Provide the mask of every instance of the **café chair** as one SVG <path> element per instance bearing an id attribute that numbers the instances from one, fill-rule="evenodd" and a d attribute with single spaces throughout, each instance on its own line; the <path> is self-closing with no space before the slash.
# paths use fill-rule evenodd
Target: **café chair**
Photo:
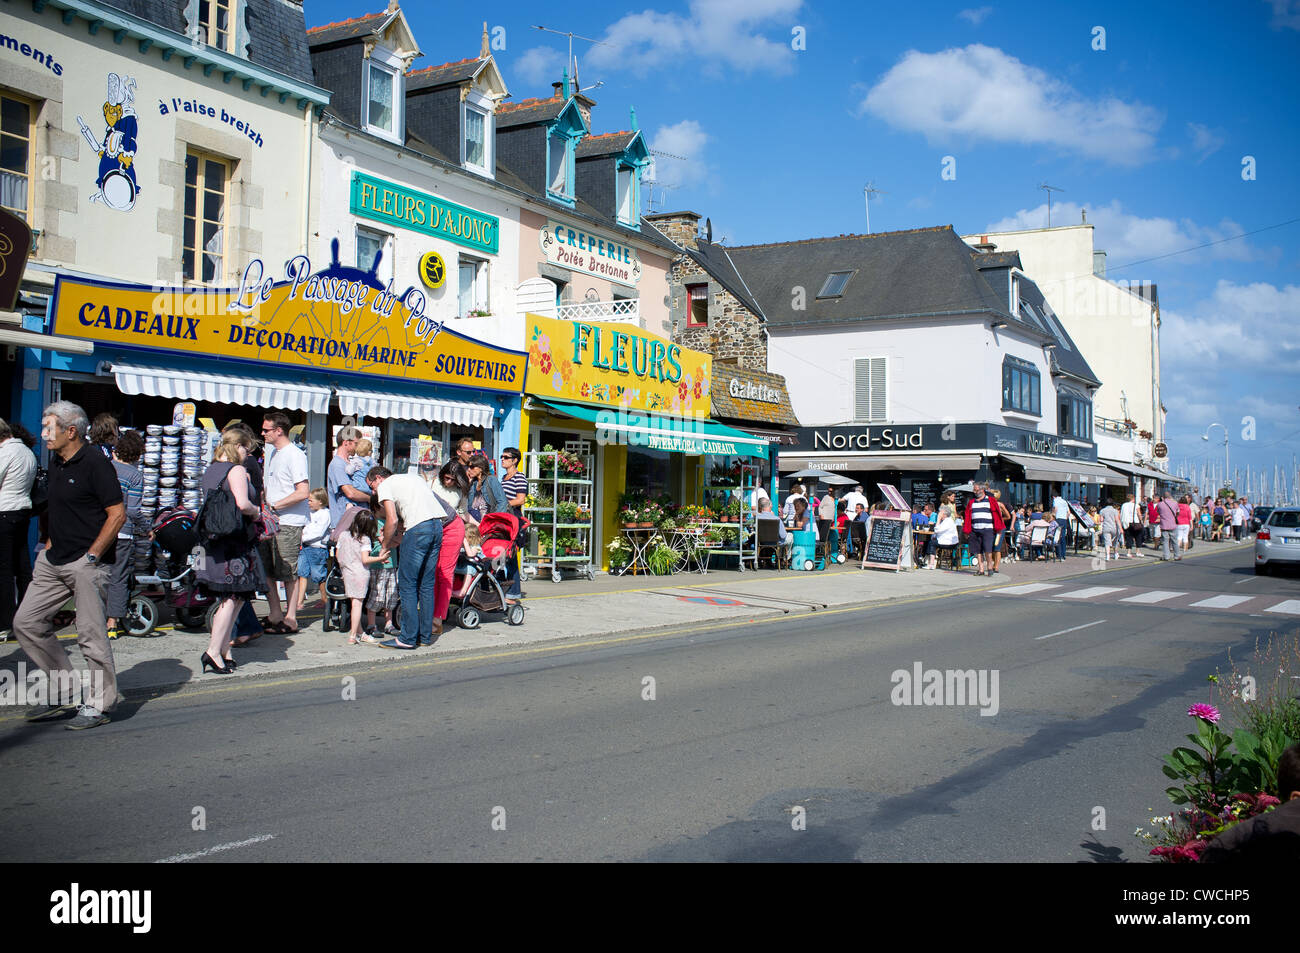
<path id="1" fill-rule="evenodd" d="M 780 525 L 777 519 L 757 519 L 757 562 L 761 563 L 766 552 L 770 551 L 774 557 L 775 567 L 779 570 L 787 568 L 787 549 L 780 538 Z"/>

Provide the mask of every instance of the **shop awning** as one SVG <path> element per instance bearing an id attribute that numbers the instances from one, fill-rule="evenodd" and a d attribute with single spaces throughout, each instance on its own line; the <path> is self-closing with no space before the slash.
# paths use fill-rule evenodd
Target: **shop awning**
<path id="1" fill-rule="evenodd" d="M 782 453 L 779 464 L 780 470 L 819 469 L 833 471 L 871 471 L 888 470 L 911 471 L 974 471 L 979 469 L 981 458 L 979 454 L 892 455 L 886 454 L 852 454 L 819 456 L 813 455 L 790 455 Z"/>
<path id="2" fill-rule="evenodd" d="M 733 426 L 747 434 L 764 439 L 770 444 L 793 446 L 798 444 L 798 435 L 791 431 L 761 428 L 746 426 L 742 421 L 735 424 L 726 424 L 726 426 Z"/>
<path id="3" fill-rule="evenodd" d="M 691 454 L 710 454 L 767 458 L 769 445 L 766 440 L 747 434 L 706 418 L 684 418 L 639 411 L 555 401 L 538 401 L 561 413 L 593 423 L 601 430 L 627 438 L 628 443 L 646 448 Z"/>
<path id="4" fill-rule="evenodd" d="M 112 369 L 118 388 L 126 394 L 245 405 L 261 408 L 305 411 L 324 414 L 328 412 L 331 394 L 330 387 L 283 380 L 275 381 L 192 371 L 120 364 L 114 363 Z"/>
<path id="5" fill-rule="evenodd" d="M 1103 459 L 1099 461 L 1106 466 L 1127 475 L 1159 480 L 1169 482 L 1182 482 L 1181 478 L 1177 477 L 1165 472 L 1132 464 Z"/>
<path id="6" fill-rule="evenodd" d="M 1001 458 L 1009 461 L 1024 469 L 1026 480 L 1064 483 L 1071 482 L 1125 486 L 1128 482 L 1126 478 L 1105 466 L 1082 461 L 1041 457 L 1033 457 L 1002 453 Z"/>
<path id="7" fill-rule="evenodd" d="M 0 324 L 0 344 L 26 347 L 34 349 L 45 349 L 67 353 L 91 354 L 94 349 L 93 342 L 70 338 L 58 335 L 50 335 L 29 331 L 16 327 L 6 327 Z"/>
<path id="8" fill-rule="evenodd" d="M 341 413 L 347 415 L 363 415 L 367 417 L 442 423 L 479 427 L 490 430 L 494 427 L 495 409 L 488 404 L 337 388 Z"/>

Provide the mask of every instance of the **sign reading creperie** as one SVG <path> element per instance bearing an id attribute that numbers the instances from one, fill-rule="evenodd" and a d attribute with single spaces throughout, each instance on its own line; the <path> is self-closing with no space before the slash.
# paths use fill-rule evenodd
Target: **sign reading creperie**
<path id="1" fill-rule="evenodd" d="M 552 219 L 539 234 L 539 243 L 548 262 L 567 269 L 604 278 L 623 285 L 635 286 L 642 274 L 642 267 L 636 249 L 607 235 L 592 232 Z"/>

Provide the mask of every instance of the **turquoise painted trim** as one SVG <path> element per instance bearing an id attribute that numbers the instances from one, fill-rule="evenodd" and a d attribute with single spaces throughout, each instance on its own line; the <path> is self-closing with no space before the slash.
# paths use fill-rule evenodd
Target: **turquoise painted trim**
<path id="1" fill-rule="evenodd" d="M 49 6 L 61 11 L 64 23 L 70 23 L 69 15 L 81 17 L 87 21 L 90 34 L 95 36 L 101 27 L 106 26 L 113 30 L 115 40 L 120 43 L 118 36 L 146 40 L 163 50 L 186 53 L 185 62 L 187 68 L 196 61 L 205 63 L 205 75 L 210 75 L 213 68 L 221 67 L 236 76 L 266 85 L 278 91 L 285 91 L 303 101 L 324 105 L 329 103 L 331 96 L 329 91 L 299 81 L 282 73 L 262 67 L 212 47 L 194 47 L 188 37 L 164 28 L 112 6 L 92 0 L 49 0 Z"/>
<path id="2" fill-rule="evenodd" d="M 576 165 L 576 146 L 579 140 L 590 133 L 574 98 L 570 97 L 561 111 L 546 127 L 547 133 L 547 160 L 546 193 L 547 197 L 570 208 L 576 207 L 575 171 Z M 559 193 L 552 191 L 549 184 L 552 180 L 550 140 L 554 135 L 566 138 L 565 149 L 565 193 Z"/>

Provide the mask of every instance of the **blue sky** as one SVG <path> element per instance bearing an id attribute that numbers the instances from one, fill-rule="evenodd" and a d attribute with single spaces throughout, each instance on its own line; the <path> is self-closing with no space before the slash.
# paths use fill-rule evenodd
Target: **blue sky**
<path id="1" fill-rule="evenodd" d="M 1239 0 L 1233 3 L 1033 3 L 875 4 L 790 0 L 651 0 L 632 8 L 604 2 L 439 4 L 411 0 L 403 8 L 424 52 L 416 68 L 476 55 L 484 17 L 506 48 L 493 50 L 515 101 L 546 94 L 565 64 L 567 40 L 531 28 L 536 24 L 601 40 L 601 46 L 574 40 L 580 78 L 594 100 L 593 132 L 627 128 L 630 105 L 655 149 L 686 158 L 657 160 L 659 209 L 689 208 L 712 219 L 715 238 L 742 244 L 865 231 L 862 188 L 869 181 L 884 192 L 871 203 L 872 232 L 950 223 L 961 233 L 1045 225 L 1044 181 L 1064 190 L 1053 199 L 1053 221 L 1076 223 L 1085 207 L 1112 278 L 1156 281 L 1162 306 L 1163 376 L 1173 461 L 1222 457 L 1221 430 L 1207 444 L 1199 437 L 1212 421 L 1230 426 L 1233 464 L 1269 467 L 1300 452 L 1300 7 L 1300 0 Z M 308 26 L 378 11 L 383 0 L 310 0 Z M 940 178 L 945 155 L 956 158 L 956 179 Z M 1243 158 L 1254 157 L 1254 180 L 1243 180 Z"/>

